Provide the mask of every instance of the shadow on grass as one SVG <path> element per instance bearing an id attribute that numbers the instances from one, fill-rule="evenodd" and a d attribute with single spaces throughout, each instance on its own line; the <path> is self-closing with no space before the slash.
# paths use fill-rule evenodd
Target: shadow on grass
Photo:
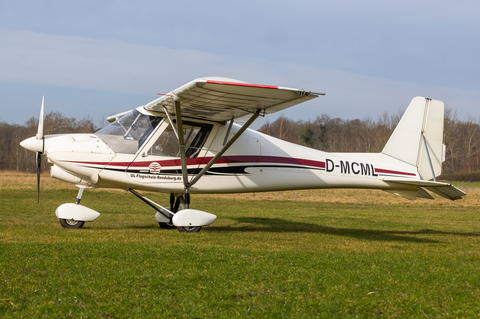
<path id="1" fill-rule="evenodd" d="M 209 226 L 209 230 L 215 231 L 264 232 L 305 232 L 327 234 L 376 241 L 393 241 L 406 242 L 429 243 L 441 243 L 440 241 L 417 237 L 408 235 L 434 234 L 464 236 L 480 236 L 480 233 L 465 233 L 447 232 L 425 229 L 427 230 L 411 231 L 379 230 L 340 228 L 313 224 L 297 222 L 276 218 L 231 218 L 239 223 L 251 224 L 239 227 L 233 226 L 228 227 L 216 226 Z"/>
<path id="2" fill-rule="evenodd" d="M 409 242 L 418 243 L 442 243 L 441 241 L 416 237 L 416 235 L 423 235 L 427 234 L 438 235 L 447 235 L 476 237 L 480 236 L 480 232 L 468 232 L 464 233 L 458 232 L 448 232 L 426 229 L 415 231 L 385 230 L 360 229 L 350 228 L 341 228 L 325 226 L 314 224 L 291 221 L 278 218 L 263 218 L 253 217 L 251 218 L 229 218 L 243 224 L 248 224 L 239 226 L 235 225 L 229 226 L 207 226 L 206 230 L 214 232 L 251 232 L 302 233 L 316 233 L 347 237 L 375 241 Z M 98 230 L 107 229 L 113 230 L 130 229 L 160 229 L 156 222 L 148 225 L 126 225 L 122 228 L 105 226 L 101 227 L 94 227 Z"/>

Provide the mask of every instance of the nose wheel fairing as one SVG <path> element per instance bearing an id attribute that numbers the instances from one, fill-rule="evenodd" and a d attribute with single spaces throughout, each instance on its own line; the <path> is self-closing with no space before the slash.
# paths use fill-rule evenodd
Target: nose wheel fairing
<path id="1" fill-rule="evenodd" d="M 94 210 L 79 204 L 71 203 L 67 203 L 59 206 L 56 210 L 56 216 L 60 219 L 72 220 L 88 222 L 94 221 L 96 219 L 100 216 L 100 213 Z"/>

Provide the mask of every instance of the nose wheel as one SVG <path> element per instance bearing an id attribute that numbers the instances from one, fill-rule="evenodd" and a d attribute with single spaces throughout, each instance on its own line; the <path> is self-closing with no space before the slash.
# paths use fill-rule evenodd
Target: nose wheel
<path id="1" fill-rule="evenodd" d="M 81 228 L 84 226 L 85 222 L 86 221 L 79 221 L 72 219 L 59 219 L 61 226 L 68 229 L 72 229 Z"/>
<path id="2" fill-rule="evenodd" d="M 73 218 L 59 218 L 60 225 L 64 228 L 71 229 L 76 229 L 84 227 L 85 221 L 80 221 Z M 83 195 L 84 188 L 80 186 L 77 196 L 75 205 L 79 205 L 80 202 Z M 56 217 L 60 217 L 62 216 L 58 216 Z"/>

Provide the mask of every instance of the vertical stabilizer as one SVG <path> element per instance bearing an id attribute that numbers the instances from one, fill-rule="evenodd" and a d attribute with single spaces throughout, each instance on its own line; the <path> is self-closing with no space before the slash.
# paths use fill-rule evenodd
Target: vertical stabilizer
<path id="1" fill-rule="evenodd" d="M 415 97 L 410 104 L 383 150 L 382 153 L 417 167 L 421 179 L 426 180 L 433 179 L 441 174 L 441 169 L 443 154 L 443 136 L 444 106 L 443 102 L 422 97 Z"/>

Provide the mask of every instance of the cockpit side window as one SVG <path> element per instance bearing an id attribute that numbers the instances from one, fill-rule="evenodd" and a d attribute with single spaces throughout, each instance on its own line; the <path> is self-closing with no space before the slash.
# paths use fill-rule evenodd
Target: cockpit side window
<path id="1" fill-rule="evenodd" d="M 197 123 L 188 121 L 183 121 L 183 131 L 187 158 L 193 158 L 197 157 L 205 143 L 213 127 L 211 124 Z M 175 157 L 180 157 L 179 150 L 178 140 L 170 124 L 164 131 L 147 153 L 149 155 Z"/>
<path id="2" fill-rule="evenodd" d="M 115 153 L 131 154 L 135 154 L 141 147 L 153 131 L 161 121 L 162 117 L 151 116 L 140 113 L 138 110 L 133 110 L 116 121 L 108 125 L 95 133 L 98 137 L 110 147 Z"/>

